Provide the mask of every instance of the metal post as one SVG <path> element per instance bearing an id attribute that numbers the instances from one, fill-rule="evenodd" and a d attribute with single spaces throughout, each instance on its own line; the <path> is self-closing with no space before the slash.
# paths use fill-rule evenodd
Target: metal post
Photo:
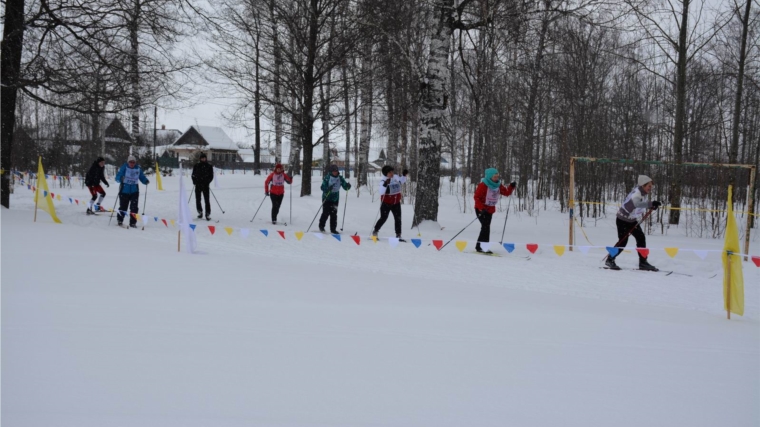
<path id="1" fill-rule="evenodd" d="M 745 261 L 750 260 L 748 255 L 749 251 L 751 230 L 751 226 L 753 222 L 753 216 L 755 212 L 754 199 L 755 186 L 756 172 L 756 167 L 752 166 L 750 170 L 750 189 L 749 196 L 747 222 L 745 236 L 744 253 L 745 257 Z"/>
<path id="2" fill-rule="evenodd" d="M 569 199 L 568 203 L 569 215 L 569 251 L 573 251 L 574 239 L 574 173 L 575 157 L 571 157 L 570 160 L 569 183 Z"/>

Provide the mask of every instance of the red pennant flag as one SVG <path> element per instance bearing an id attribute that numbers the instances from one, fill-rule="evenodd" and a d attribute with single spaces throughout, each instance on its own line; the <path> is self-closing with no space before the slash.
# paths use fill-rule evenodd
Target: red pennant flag
<path id="1" fill-rule="evenodd" d="M 215 232 L 215 226 L 213 226 L 209 225 L 208 227 L 210 231 L 210 232 L 213 236 Z"/>
<path id="2" fill-rule="evenodd" d="M 360 245 L 360 236 L 356 235 L 352 235 L 351 237 L 355 242 L 358 245 Z"/>
<path id="3" fill-rule="evenodd" d="M 136 214 L 134 213 L 130 213 L 130 216 L 136 219 Z"/>
<path id="4" fill-rule="evenodd" d="M 36 187 L 34 186 L 32 186 L 32 191 L 36 191 Z"/>
<path id="5" fill-rule="evenodd" d="M 535 254 L 536 250 L 538 249 L 538 245 L 533 243 L 530 243 L 526 245 L 527 248 L 530 253 Z"/>
<path id="6" fill-rule="evenodd" d="M 649 249 L 647 248 L 637 248 L 638 253 L 642 256 L 642 257 L 647 258 L 649 254 Z"/>
<path id="7" fill-rule="evenodd" d="M 75 199 L 76 204 L 78 205 L 79 203 L 78 199 Z"/>
<path id="8" fill-rule="evenodd" d="M 754 264 L 758 267 L 760 267 L 760 256 L 752 256 L 751 258 Z"/>
<path id="9" fill-rule="evenodd" d="M 52 193 L 50 193 L 52 199 L 56 198 L 54 197 L 56 196 Z"/>
<path id="10" fill-rule="evenodd" d="M 441 240 L 433 240 L 432 242 L 434 246 L 435 246 L 437 250 L 440 250 L 443 245 L 443 241 Z"/>
<path id="11" fill-rule="evenodd" d="M 168 225 L 166 220 L 164 219 L 160 220 L 162 221 L 164 225 L 168 228 Z"/>
<path id="12" fill-rule="evenodd" d="M 285 232 L 283 231 L 277 231 L 280 236 L 284 239 L 285 239 Z"/>

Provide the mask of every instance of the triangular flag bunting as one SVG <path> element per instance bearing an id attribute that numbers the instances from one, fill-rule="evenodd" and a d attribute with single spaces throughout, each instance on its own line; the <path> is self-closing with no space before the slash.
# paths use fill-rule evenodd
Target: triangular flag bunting
<path id="1" fill-rule="evenodd" d="M 417 249 L 418 248 L 420 247 L 422 242 L 421 239 L 411 239 L 411 241 Z"/>
<path id="2" fill-rule="evenodd" d="M 488 251 L 490 250 L 491 244 L 490 242 L 479 242 L 482 250 L 484 251 Z"/>
<path id="3" fill-rule="evenodd" d="M 700 259 L 705 260 L 707 255 L 708 255 L 708 251 L 706 250 L 694 250 L 694 252 Z"/>
<path id="4" fill-rule="evenodd" d="M 554 250 L 557 255 L 561 257 L 564 254 L 565 250 L 565 246 L 563 245 L 554 245 Z"/>
<path id="5" fill-rule="evenodd" d="M 644 258 L 648 258 L 650 251 L 648 248 L 636 248 L 637 252 Z M 673 257 L 675 255 L 674 253 Z"/>
<path id="6" fill-rule="evenodd" d="M 231 227 L 224 227 L 224 229 L 227 233 L 230 237 L 233 231 L 233 228 Z"/>
<path id="7" fill-rule="evenodd" d="M 678 252 L 679 249 L 676 247 L 671 247 L 667 248 L 664 248 L 665 252 L 672 258 L 675 257 Z"/>
<path id="8" fill-rule="evenodd" d="M 312 233 L 315 237 L 321 240 L 325 237 L 324 236 L 323 234 L 318 232 L 313 232 L 315 233 Z"/>
<path id="9" fill-rule="evenodd" d="M 302 231 L 298 231 L 294 233 L 297 240 L 300 241 L 302 238 L 304 234 Z"/>
<path id="10" fill-rule="evenodd" d="M 432 242 L 436 249 L 440 251 L 443 245 L 443 241 L 441 240 L 433 240 Z"/>
<path id="11" fill-rule="evenodd" d="M 457 241 L 456 240 L 455 245 L 460 252 L 461 252 L 465 249 L 467 245 L 467 241 Z"/>
<path id="12" fill-rule="evenodd" d="M 592 247 L 588 246 L 581 246 L 577 248 L 585 255 L 586 254 L 588 254 L 589 250 Z"/>
<path id="13" fill-rule="evenodd" d="M 212 236 L 213 235 L 215 234 L 215 226 L 209 225 L 208 228 Z"/>
<path id="14" fill-rule="evenodd" d="M 264 229 L 261 229 L 260 231 L 264 236 L 268 237 L 268 230 Z"/>
<path id="15" fill-rule="evenodd" d="M 758 267 L 760 267 L 760 256 L 752 256 L 751 258 L 754 264 Z"/>
<path id="16" fill-rule="evenodd" d="M 56 198 L 57 198 L 57 200 L 61 201 L 62 199 L 60 194 L 58 194 Z"/>
<path id="17" fill-rule="evenodd" d="M 351 237 L 357 245 L 360 245 L 361 237 L 357 235 L 352 235 Z"/>
<path id="18" fill-rule="evenodd" d="M 71 197 L 68 198 L 68 199 L 70 202 L 70 204 L 73 204 L 73 201 Z"/>
<path id="19" fill-rule="evenodd" d="M 142 219 L 144 225 L 145 225 L 149 222 L 149 218 L 147 216 L 143 216 Z"/>
<path id="20" fill-rule="evenodd" d="M 194 232 L 196 228 L 196 224 L 189 224 L 190 227 Z"/>
<path id="21" fill-rule="evenodd" d="M 170 220 L 171 225 L 174 226 L 175 226 L 175 220 L 171 219 L 173 220 Z"/>
<path id="22" fill-rule="evenodd" d="M 392 248 L 395 248 L 399 243 L 399 238 L 389 238 L 389 243 Z"/>
<path id="23" fill-rule="evenodd" d="M 76 204 L 79 205 L 79 200 L 77 199 L 75 199 Z"/>
<path id="24" fill-rule="evenodd" d="M 278 230 L 277 232 L 283 239 L 287 238 L 285 236 L 285 232 L 283 231 Z"/>
<path id="25" fill-rule="evenodd" d="M 513 243 L 503 243 L 503 246 L 508 253 L 512 253 L 513 252 L 515 248 L 515 244 Z"/>
<path id="26" fill-rule="evenodd" d="M 250 230 L 246 228 L 242 228 L 241 230 L 240 228 L 240 234 L 243 238 L 247 238 L 249 236 L 250 232 Z"/>
<path id="27" fill-rule="evenodd" d="M 154 217 L 154 221 L 157 222 L 158 222 L 159 218 L 158 217 Z"/>
<path id="28" fill-rule="evenodd" d="M 526 245 L 527 250 L 531 253 L 534 254 L 538 248 L 538 244 L 530 243 Z"/>
<path id="29" fill-rule="evenodd" d="M 165 219 L 161 219 L 161 220 L 166 227 L 168 228 L 168 224 L 166 220 Z"/>
<path id="30" fill-rule="evenodd" d="M 339 234 L 332 234 L 333 237 L 339 241 L 341 241 L 341 235 Z"/>
<path id="31" fill-rule="evenodd" d="M 372 235 L 371 238 L 375 244 L 376 242 L 377 244 L 378 239 L 377 236 Z"/>
<path id="32" fill-rule="evenodd" d="M 608 252 L 610 257 L 615 257 L 620 253 L 621 249 L 617 247 L 611 247 L 607 246 L 606 249 Z"/>
<path id="33" fill-rule="evenodd" d="M 55 194 L 54 193 L 50 193 L 52 199 L 55 199 Z"/>

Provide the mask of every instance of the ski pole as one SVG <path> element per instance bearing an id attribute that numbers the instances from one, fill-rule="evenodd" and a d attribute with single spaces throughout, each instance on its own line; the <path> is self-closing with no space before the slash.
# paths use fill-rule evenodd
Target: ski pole
<path id="1" fill-rule="evenodd" d="M 145 215 L 145 207 L 147 203 L 147 199 L 148 185 L 146 185 L 146 189 L 145 194 L 143 206 L 143 215 Z"/>
<path id="2" fill-rule="evenodd" d="M 290 195 L 289 208 L 289 220 L 292 225 L 292 196 L 293 192 L 292 185 L 292 179 L 291 182 L 289 185 L 291 185 Z"/>
<path id="3" fill-rule="evenodd" d="M 346 199 L 344 203 L 344 211 L 342 220 L 341 227 L 340 231 L 342 232 L 344 227 L 346 210 L 348 197 L 348 190 L 346 190 Z"/>
<path id="4" fill-rule="evenodd" d="M 477 220 L 479 219 L 477 217 L 472 221 L 459 232 L 455 235 L 448 241 L 443 245 L 439 251 L 446 247 L 450 242 L 460 234 L 473 223 Z"/>
<path id="5" fill-rule="evenodd" d="M 510 198 L 507 210 L 506 211 L 505 219 L 504 224 L 503 230 L 500 242 L 500 244 L 503 244 L 503 238 L 505 233 L 506 225 L 508 217 L 509 211 L 512 201 L 512 199 Z"/>
<path id="6" fill-rule="evenodd" d="M 324 204 L 327 200 L 330 194 L 331 194 L 331 190 L 330 190 L 325 197 L 325 199 L 320 206 L 312 221 L 307 229 L 307 232 L 309 232 L 310 228 L 313 224 L 316 219 L 317 216 L 321 210 Z"/>
<path id="7" fill-rule="evenodd" d="M 213 190 L 209 189 L 209 190 L 214 198 L 216 202 L 219 207 L 219 208 L 222 212 L 224 214 L 225 212 L 221 207 L 218 201 L 213 192 Z"/>
<path id="8" fill-rule="evenodd" d="M 265 198 L 263 198 L 261 203 L 257 210 L 256 211 L 250 222 L 253 222 L 254 219 L 263 204 L 265 199 L 266 199 L 267 195 L 265 195 Z"/>
<path id="9" fill-rule="evenodd" d="M 109 219 L 109 227 L 113 217 L 113 213 L 114 214 L 117 201 L 119 200 L 122 189 L 123 183 L 120 183 L 119 190 L 116 199 L 114 203 L 114 206 L 111 212 L 111 215 Z"/>
<path id="10" fill-rule="evenodd" d="M 650 208 L 640 221 L 638 221 L 634 227 L 630 229 L 628 233 L 622 238 L 618 240 L 618 242 L 612 247 L 617 247 L 621 242 L 629 237 L 635 230 L 641 224 L 649 217 L 654 210 L 654 209 Z M 603 259 L 602 261 L 606 261 L 609 256 L 609 252 Z M 625 248 L 620 248 L 619 254 Z"/>
<path id="11" fill-rule="evenodd" d="M 195 185 L 194 185 L 190 193 L 187 203 L 189 204 L 190 201 L 194 192 Z"/>

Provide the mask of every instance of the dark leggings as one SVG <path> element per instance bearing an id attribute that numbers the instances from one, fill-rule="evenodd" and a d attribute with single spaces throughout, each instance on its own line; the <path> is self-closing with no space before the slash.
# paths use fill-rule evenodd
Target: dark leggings
<path id="1" fill-rule="evenodd" d="M 627 244 L 629 231 L 636 241 L 636 246 L 639 248 L 646 248 L 646 243 L 645 234 L 639 225 L 616 218 L 617 231 L 619 240 L 619 243 L 614 246 L 624 248 Z M 641 260 L 646 260 L 646 257 L 643 257 L 640 252 L 637 252 Z M 615 257 L 622 253 L 624 249 L 620 249 Z"/>
<path id="2" fill-rule="evenodd" d="M 326 222 L 329 216 L 330 222 L 330 231 L 336 231 L 337 227 L 337 220 L 338 202 L 326 200 L 323 206 L 323 211 L 319 221 L 319 228 L 324 229 Z"/>
<path id="3" fill-rule="evenodd" d="M 490 242 L 490 228 L 491 222 L 493 215 L 486 210 L 476 210 L 477 217 L 481 224 L 481 229 L 480 233 L 478 237 L 478 242 Z"/>
<path id="4" fill-rule="evenodd" d="M 386 221 L 390 213 L 392 212 L 394 217 L 395 227 L 395 231 L 397 236 L 401 236 L 401 207 L 400 202 L 392 205 L 385 203 L 381 203 L 380 212 L 380 218 L 374 227 L 374 231 L 378 232 Z"/>
<path id="5" fill-rule="evenodd" d="M 272 209 L 271 213 L 272 221 L 277 221 L 277 217 L 284 197 L 284 194 L 279 195 L 271 194 L 270 193 L 270 197 L 272 201 Z"/>

